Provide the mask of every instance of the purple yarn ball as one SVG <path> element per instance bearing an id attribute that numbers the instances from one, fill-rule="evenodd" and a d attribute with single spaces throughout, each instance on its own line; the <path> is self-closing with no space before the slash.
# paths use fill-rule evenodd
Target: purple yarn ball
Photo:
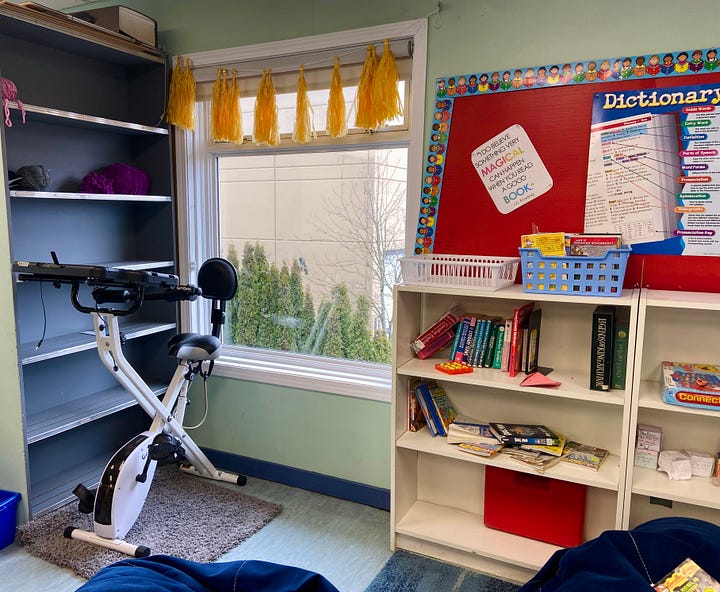
<path id="1" fill-rule="evenodd" d="M 93 171 L 87 174 L 83 179 L 80 188 L 80 193 L 107 194 L 112 194 L 114 193 L 112 181 L 103 175 Z"/>
<path id="2" fill-rule="evenodd" d="M 147 194 L 149 187 L 149 176 L 141 169 L 121 163 L 114 163 L 109 165 L 102 170 L 102 175 L 111 181 L 114 193 L 138 195 Z"/>

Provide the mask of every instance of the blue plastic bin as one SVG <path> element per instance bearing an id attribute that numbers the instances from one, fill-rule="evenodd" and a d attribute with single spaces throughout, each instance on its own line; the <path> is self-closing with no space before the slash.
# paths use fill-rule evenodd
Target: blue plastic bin
<path id="1" fill-rule="evenodd" d="M 619 249 L 611 249 L 602 257 L 568 256 L 543 256 L 538 249 L 520 248 L 522 272 L 522 284 L 525 292 L 534 293 L 550 293 L 566 295 L 608 296 L 613 297 L 621 297 L 627 262 L 631 251 L 626 245 Z"/>
<path id="2" fill-rule="evenodd" d="M 14 542 L 15 536 L 17 506 L 21 497 L 20 493 L 4 490 L 0 490 L 0 549 L 3 549 Z"/>

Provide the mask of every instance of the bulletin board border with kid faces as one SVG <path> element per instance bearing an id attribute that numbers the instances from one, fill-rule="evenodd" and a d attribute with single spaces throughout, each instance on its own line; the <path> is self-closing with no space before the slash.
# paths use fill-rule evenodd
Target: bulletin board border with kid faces
<path id="1" fill-rule="evenodd" d="M 716 48 L 695 49 L 589 60 L 450 76 L 436 79 L 434 107 L 420 199 L 420 208 L 414 248 L 415 254 L 445 253 L 492 256 L 518 256 L 519 236 L 535 231 L 583 232 L 593 104 L 602 93 L 638 91 L 720 83 L 720 66 Z M 681 264 L 674 254 L 631 255 L 624 286 L 648 286 L 654 288 L 720 292 L 720 257 L 684 257 Z M 502 165 L 503 173 L 494 175 L 493 167 Z M 670 279 L 667 269 L 679 270 Z"/>

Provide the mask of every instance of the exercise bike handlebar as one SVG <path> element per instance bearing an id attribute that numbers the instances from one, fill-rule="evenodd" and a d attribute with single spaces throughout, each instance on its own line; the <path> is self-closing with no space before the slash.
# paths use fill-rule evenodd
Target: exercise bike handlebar
<path id="1" fill-rule="evenodd" d="M 76 309 L 84 313 L 100 312 L 114 314 L 119 316 L 134 313 L 146 300 L 161 300 L 169 302 L 194 301 L 203 293 L 199 288 L 193 285 L 180 285 L 178 276 L 147 271 L 130 270 L 101 266 L 18 261 L 13 264 L 13 271 L 18 273 L 18 281 L 48 282 L 59 288 L 63 284 L 69 284 L 71 288 L 71 302 Z M 93 288 L 91 292 L 94 305 L 83 304 L 80 299 L 80 288 L 83 284 Z M 108 306 L 108 304 L 121 304 L 126 306 Z"/>

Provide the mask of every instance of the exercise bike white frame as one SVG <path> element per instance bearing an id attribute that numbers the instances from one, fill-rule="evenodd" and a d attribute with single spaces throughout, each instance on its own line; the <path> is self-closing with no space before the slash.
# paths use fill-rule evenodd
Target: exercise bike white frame
<path id="1" fill-rule="evenodd" d="M 207 478 L 237 484 L 239 475 L 218 470 L 205 455 L 182 426 L 187 402 L 187 394 L 191 381 L 188 377 L 191 373 L 190 364 L 201 360 L 181 360 L 161 401 L 123 355 L 120 329 L 117 316 L 107 312 L 91 312 L 100 360 L 153 420 L 149 429 L 130 440 L 113 457 L 104 470 L 103 475 L 112 470 L 118 474 L 111 500 L 111 519 L 109 525 L 94 522 L 94 532 L 73 528 L 66 531 L 69 537 L 86 541 L 133 556 L 138 556 L 147 553 L 147 548 L 124 541 L 125 536 L 135 522 L 145 502 L 158 461 L 148 459 L 148 448 L 157 434 L 165 432 L 177 437 L 184 448 L 187 465 L 181 466 L 184 471 Z M 110 466 L 125 448 L 130 446 L 130 452 L 124 456 L 120 468 Z M 135 477 L 147 466 L 146 481 L 138 482 Z M 209 360 L 219 356 L 219 350 L 205 359 Z M 102 495 L 99 487 L 97 495 Z"/>

